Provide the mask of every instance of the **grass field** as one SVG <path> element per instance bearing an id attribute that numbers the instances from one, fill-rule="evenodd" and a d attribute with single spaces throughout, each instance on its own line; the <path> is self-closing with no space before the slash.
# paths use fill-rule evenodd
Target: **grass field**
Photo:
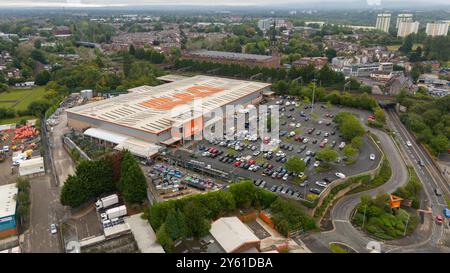
<path id="1" fill-rule="evenodd" d="M 11 108 L 18 110 L 26 110 L 29 104 L 34 101 L 41 99 L 45 93 L 45 87 L 35 87 L 28 89 L 12 89 L 7 92 L 0 93 L 0 107 Z"/>
<path id="2" fill-rule="evenodd" d="M 18 123 L 22 120 L 24 119 L 28 120 L 32 119 L 36 119 L 36 117 L 32 116 L 21 116 L 23 117 L 18 117 L 7 119 L 0 119 L 0 125 L 9 124 Z"/>
<path id="3" fill-rule="evenodd" d="M 389 45 L 388 47 L 387 45 L 387 50 L 392 51 L 392 52 L 397 51 L 400 47 L 402 45 Z M 423 44 L 418 43 L 414 43 L 416 44 L 413 44 L 412 50 L 416 50 L 419 46 L 423 48 Z"/>

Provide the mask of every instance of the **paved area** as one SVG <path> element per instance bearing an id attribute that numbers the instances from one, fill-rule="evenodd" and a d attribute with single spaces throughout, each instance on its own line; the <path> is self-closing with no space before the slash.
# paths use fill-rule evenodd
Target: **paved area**
<path id="1" fill-rule="evenodd" d="M 130 227 L 136 241 L 139 249 L 141 253 L 165 253 L 165 252 L 161 245 L 156 242 L 156 235 L 154 231 L 150 225 L 147 220 L 141 218 L 142 214 L 141 212 L 140 214 L 136 214 L 129 217 L 124 217 L 125 221 Z"/>
<path id="2" fill-rule="evenodd" d="M 343 157 L 342 150 L 337 147 L 343 141 L 331 118 L 325 115 L 330 114 L 336 115 L 338 112 L 349 111 L 358 115 L 360 120 L 363 124 L 370 113 L 366 111 L 345 108 L 334 106 L 327 106 L 317 102 L 312 115 L 310 108 L 304 109 L 305 104 L 300 105 L 300 107 L 290 106 L 284 106 L 285 111 L 281 112 L 285 116 L 280 118 L 281 122 L 280 127 L 280 135 L 284 131 L 288 133 L 295 131 L 296 135 L 302 135 L 310 140 L 306 143 L 295 141 L 293 137 L 281 136 L 282 144 L 286 144 L 293 147 L 292 152 L 288 149 L 280 149 L 285 153 L 287 158 L 295 156 L 302 158 L 307 157 L 308 151 L 315 152 L 320 150 L 320 142 L 325 138 L 329 139 L 328 146 L 334 141 L 337 145 L 333 148 L 339 153 L 339 158 Z M 363 138 L 363 144 L 360 153 L 356 159 L 354 164 L 347 165 L 342 161 L 339 163 L 335 162 L 331 163 L 332 167 L 327 171 L 317 172 L 313 165 L 314 161 L 314 156 L 305 171 L 308 182 L 306 186 L 295 185 L 291 176 L 286 182 L 279 178 L 273 178 L 263 174 L 263 169 L 255 172 L 233 166 L 234 161 L 230 163 L 224 163 L 219 160 L 221 156 L 214 158 L 204 157 L 199 149 L 199 144 L 208 147 L 210 146 L 222 151 L 225 156 L 230 149 L 205 140 L 196 142 L 194 150 L 197 156 L 197 160 L 202 161 L 216 169 L 223 170 L 237 177 L 241 177 L 256 180 L 261 179 L 267 182 L 265 188 L 270 189 L 273 185 L 286 187 L 299 193 L 300 198 L 305 198 L 311 188 L 323 189 L 314 183 L 317 181 L 324 181 L 324 177 L 333 180 L 337 179 L 334 173 L 341 172 L 348 176 L 357 174 L 374 169 L 378 164 L 381 156 L 373 143 L 367 136 Z M 278 162 L 275 156 L 271 159 L 264 159 L 261 154 L 256 156 L 252 150 L 245 147 L 243 151 L 237 152 L 237 156 L 251 156 L 252 159 L 261 160 L 266 163 L 273 165 L 273 169 L 284 166 L 284 163 Z M 256 151 L 261 147 L 261 140 L 249 143 L 259 148 Z M 185 157 L 186 162 L 192 159 L 187 153 Z M 312 134 L 307 133 L 310 128 L 316 128 Z M 369 159 L 370 154 L 374 154 L 376 158 L 372 160 Z M 272 100 L 267 103 L 272 106 L 276 100 Z M 301 116 L 302 111 L 307 118 Z M 330 134 L 326 137 L 323 135 L 326 133 Z M 335 135 L 330 135 L 333 130 Z M 297 123 L 301 123 L 297 129 Z M 300 147 L 305 146 L 303 150 Z"/>
<path id="3" fill-rule="evenodd" d="M 24 243 L 23 252 L 39 253 L 43 252 L 48 253 L 62 252 L 60 236 L 60 231 L 58 228 L 58 233 L 52 235 L 50 232 L 50 224 L 54 223 L 59 225 L 58 220 L 62 218 L 65 212 L 65 211 L 59 202 L 59 189 L 52 185 L 51 179 L 49 175 L 44 175 L 46 176 L 36 177 L 29 180 L 31 185 L 30 192 L 31 207 L 30 210 L 30 227 L 24 234 Z"/>
<path id="4" fill-rule="evenodd" d="M 59 185 L 62 186 L 69 175 L 74 174 L 75 170 L 75 165 L 68 152 L 64 149 L 61 137 L 65 134 L 69 132 L 70 129 L 67 126 L 67 116 L 64 111 L 58 118 L 58 124 L 54 126 L 52 130 L 50 130 L 50 142 L 53 159 L 57 176 L 59 181 Z"/>

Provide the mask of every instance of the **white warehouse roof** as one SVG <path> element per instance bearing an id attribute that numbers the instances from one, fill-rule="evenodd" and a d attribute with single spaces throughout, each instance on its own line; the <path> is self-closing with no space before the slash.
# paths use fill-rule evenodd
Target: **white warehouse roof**
<path id="1" fill-rule="evenodd" d="M 116 144 L 118 144 L 124 141 L 128 138 L 128 136 L 117 133 L 99 128 L 90 128 L 85 131 L 84 130 L 84 135 L 99 139 Z"/>
<path id="2" fill-rule="evenodd" d="M 129 89 L 130 93 L 68 109 L 66 110 L 69 119 L 78 116 L 98 121 L 114 124 L 133 129 L 156 134 L 166 130 L 170 129 L 175 121 L 179 120 L 178 116 L 193 110 L 195 105 L 194 101 L 202 97 L 202 111 L 205 112 L 211 111 L 227 104 L 231 104 L 237 100 L 264 89 L 271 84 L 265 83 L 207 76 L 195 76 L 169 83 L 151 87 L 145 86 Z"/>
<path id="3" fill-rule="evenodd" d="M 15 215 L 16 207 L 16 203 L 15 196 L 16 196 L 18 192 L 18 188 L 17 188 L 15 183 L 11 184 L 9 184 L 0 186 L 0 219 L 6 217 Z"/>
<path id="4" fill-rule="evenodd" d="M 211 234 L 228 254 L 234 251 L 244 244 L 247 243 L 259 242 L 261 240 L 237 217 L 223 217 L 212 223 L 210 231 Z"/>

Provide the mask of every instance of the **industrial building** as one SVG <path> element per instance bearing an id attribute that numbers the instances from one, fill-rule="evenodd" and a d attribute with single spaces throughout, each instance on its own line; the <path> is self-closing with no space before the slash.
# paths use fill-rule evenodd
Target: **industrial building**
<path id="1" fill-rule="evenodd" d="M 392 72 L 393 70 L 393 63 L 389 62 L 385 62 L 383 63 L 371 63 L 367 64 L 349 65 L 345 65 L 342 69 L 342 73 L 346 76 L 362 77 L 366 77 L 370 76 L 371 73 L 376 72 Z"/>
<path id="2" fill-rule="evenodd" d="M 224 112 L 227 105 L 246 105 L 259 103 L 263 96 L 263 92 L 269 90 L 270 84 L 266 83 L 239 80 L 207 76 L 196 76 L 181 79 L 157 86 L 143 86 L 131 89 L 128 94 L 120 95 L 116 97 L 90 103 L 67 110 L 68 126 L 78 130 L 85 130 L 83 135 L 94 138 L 99 144 L 108 145 L 117 149 L 126 149 L 140 153 L 140 157 L 147 158 L 157 153 L 160 145 L 170 145 L 175 144 L 183 138 L 188 138 L 201 132 L 205 128 L 213 125 L 217 121 L 203 117 L 208 113 L 220 108 Z M 201 98 L 201 105 L 197 104 Z"/>
<path id="3" fill-rule="evenodd" d="M 183 58 L 201 61 L 205 61 L 231 64 L 237 64 L 249 66 L 260 66 L 274 68 L 278 68 L 280 65 L 280 57 L 276 56 L 262 55 L 241 53 L 229 52 L 216 51 L 202 50 L 187 52 L 183 53 Z"/>
<path id="4" fill-rule="evenodd" d="M 9 184 L 0 186 L 0 238 L 7 237 L 12 235 L 17 234 L 16 223 L 16 196 L 18 192 L 18 189 L 15 184 Z"/>

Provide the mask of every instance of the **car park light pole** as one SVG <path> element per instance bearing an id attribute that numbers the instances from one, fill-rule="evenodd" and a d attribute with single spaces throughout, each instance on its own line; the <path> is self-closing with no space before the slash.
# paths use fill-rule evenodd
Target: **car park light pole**
<path id="1" fill-rule="evenodd" d="M 312 82 L 314 83 L 313 90 L 312 98 L 311 109 L 311 114 L 313 113 L 314 109 L 314 101 L 315 95 L 316 83 L 317 79 L 313 79 Z"/>

